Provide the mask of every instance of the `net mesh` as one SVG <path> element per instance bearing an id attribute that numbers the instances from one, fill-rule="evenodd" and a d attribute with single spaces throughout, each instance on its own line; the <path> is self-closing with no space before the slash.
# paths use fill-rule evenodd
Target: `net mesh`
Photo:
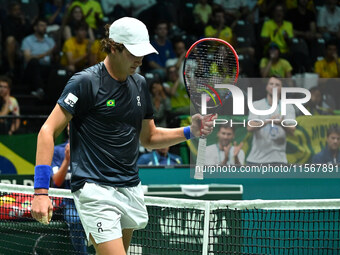
<path id="1" fill-rule="evenodd" d="M 340 254 L 340 199 L 325 200 L 263 201 L 259 200 L 249 201 L 205 201 L 145 197 L 149 215 L 149 222 L 146 229 L 135 231 L 128 254 L 184 254 L 188 255 L 195 254 Z M 53 218 L 49 225 L 43 225 L 33 220 L 30 215 L 33 188 L 16 185 L 8 185 L 0 184 L 0 254 L 95 254 L 93 247 L 89 248 L 72 200 L 69 190 L 49 189 L 54 208 Z"/>

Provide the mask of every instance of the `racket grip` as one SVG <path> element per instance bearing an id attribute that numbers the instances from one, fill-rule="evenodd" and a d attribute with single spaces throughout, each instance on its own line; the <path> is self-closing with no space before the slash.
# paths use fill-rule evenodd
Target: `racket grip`
<path id="1" fill-rule="evenodd" d="M 195 170 L 194 179 L 203 180 L 204 178 L 203 172 L 202 169 L 204 165 L 205 167 L 205 160 L 206 154 L 205 156 L 206 150 L 206 138 L 201 138 L 199 139 L 198 148 L 197 157 Z"/>

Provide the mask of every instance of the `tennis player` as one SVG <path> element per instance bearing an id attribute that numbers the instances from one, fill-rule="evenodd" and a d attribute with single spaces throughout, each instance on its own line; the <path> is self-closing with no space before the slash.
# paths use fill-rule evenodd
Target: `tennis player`
<path id="1" fill-rule="evenodd" d="M 145 79 L 134 71 L 142 64 L 143 56 L 157 52 L 150 43 L 147 29 L 145 25 L 137 19 L 125 17 L 114 22 L 111 26 L 107 26 L 107 37 L 102 42 L 102 48 L 108 54 L 103 62 L 77 73 L 70 79 L 52 112 L 42 127 L 38 136 L 34 186 L 35 192 L 31 213 L 36 220 L 46 224 L 50 222 L 52 214 L 52 205 L 48 195 L 50 175 L 50 167 L 53 154 L 54 140 L 70 121 L 71 181 L 71 189 L 77 209 L 89 243 L 93 244 L 98 254 L 103 255 L 117 255 L 126 254 L 134 229 L 144 228 L 148 221 L 148 216 L 136 164 L 139 146 L 139 139 L 143 146 L 151 149 L 162 148 L 173 145 L 202 134 L 207 135 L 211 133 L 214 117 L 197 115 L 192 116 L 192 125 L 187 127 L 170 129 L 156 127 L 154 123 L 152 105 Z"/>

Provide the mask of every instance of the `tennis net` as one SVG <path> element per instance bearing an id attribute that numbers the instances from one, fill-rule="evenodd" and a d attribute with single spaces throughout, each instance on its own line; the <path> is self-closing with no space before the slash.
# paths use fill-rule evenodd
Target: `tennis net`
<path id="1" fill-rule="evenodd" d="M 230 200 L 216 201 L 203 201 L 165 198 L 145 197 L 149 215 L 149 223 L 145 229 L 135 231 L 128 254 L 174 254 L 178 255 L 217 254 L 340 254 L 340 199 L 320 200 L 268 200 L 234 201 Z M 0 254 L 94 254 L 93 248 L 87 248 L 83 232 L 73 208 L 72 196 L 69 190 L 55 189 L 50 189 L 49 193 L 54 205 L 54 215 L 50 225 L 43 225 L 33 220 L 30 215 L 30 205 L 34 188 L 26 186 L 0 184 Z"/>

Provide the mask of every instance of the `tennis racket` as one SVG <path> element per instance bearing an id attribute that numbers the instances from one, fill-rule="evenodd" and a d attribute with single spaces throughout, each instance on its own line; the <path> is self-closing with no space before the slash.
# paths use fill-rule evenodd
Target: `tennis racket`
<path id="1" fill-rule="evenodd" d="M 203 115 L 217 113 L 219 107 L 223 107 L 224 102 L 231 97 L 230 91 L 217 85 L 225 84 L 232 85 L 236 84 L 239 72 L 239 65 L 237 53 L 231 45 L 223 40 L 215 38 L 205 38 L 195 42 L 189 49 L 186 54 L 184 62 L 183 72 L 186 89 L 192 103 L 196 111 Z M 203 171 L 197 171 L 197 168 L 203 167 L 205 164 L 206 138 L 201 134 L 198 145 L 195 173 L 194 178 L 197 179 L 203 179 Z"/>

